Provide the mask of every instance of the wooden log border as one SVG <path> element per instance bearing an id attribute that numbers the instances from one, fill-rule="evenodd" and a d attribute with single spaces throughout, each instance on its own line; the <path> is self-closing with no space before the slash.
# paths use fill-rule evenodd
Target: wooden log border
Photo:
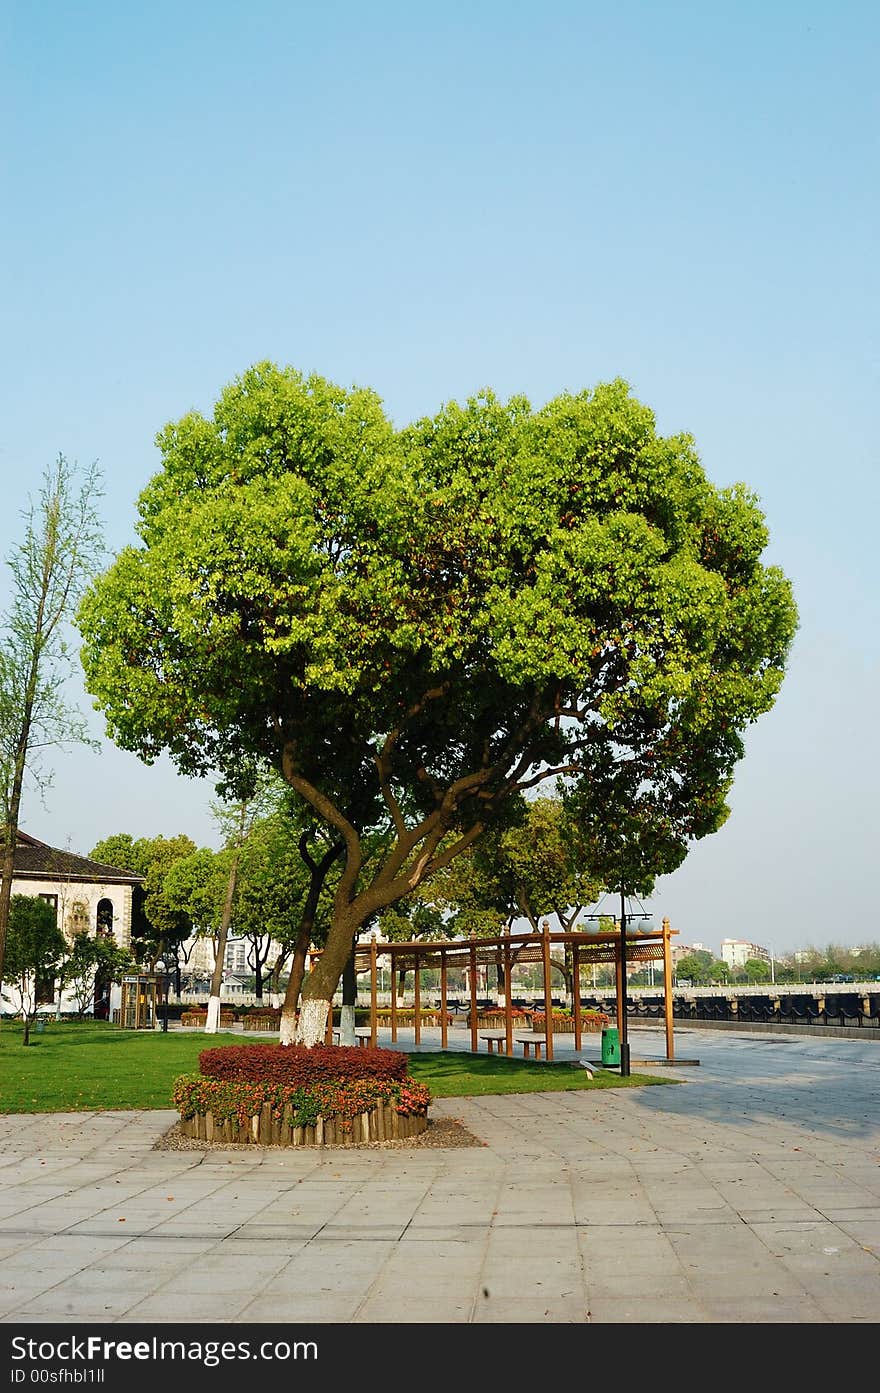
<path id="1" fill-rule="evenodd" d="M 294 1126 L 290 1104 L 281 1120 L 273 1119 L 271 1105 L 263 1104 L 260 1111 L 241 1126 L 236 1119 L 215 1120 L 212 1111 L 181 1120 L 180 1124 L 183 1135 L 195 1140 L 267 1146 L 324 1146 L 348 1147 L 359 1144 L 411 1138 L 425 1131 L 428 1124 L 427 1115 L 400 1115 L 392 1104 L 380 1103 L 375 1108 L 351 1118 L 349 1127 L 344 1127 L 341 1117 L 318 1118 L 315 1126 Z"/>

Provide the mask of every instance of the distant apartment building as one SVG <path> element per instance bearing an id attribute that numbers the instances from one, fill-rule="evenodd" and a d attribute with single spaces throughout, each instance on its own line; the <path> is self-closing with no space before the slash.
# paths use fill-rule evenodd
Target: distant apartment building
<path id="1" fill-rule="evenodd" d="M 767 962 L 771 962 L 771 953 L 767 948 L 744 940 L 727 938 L 721 940 L 721 960 L 732 968 L 742 967 L 748 960 L 755 959 Z"/>
<path id="2" fill-rule="evenodd" d="M 227 971 L 241 975 L 245 975 L 248 971 L 247 957 L 248 941 L 241 939 L 230 939 L 225 946 L 224 967 Z"/>
<path id="3" fill-rule="evenodd" d="M 194 936 L 184 944 L 181 958 L 189 972 L 196 976 L 210 977 L 214 970 L 215 960 L 214 941 L 209 937 Z M 250 940 L 232 936 L 227 941 L 224 954 L 224 972 L 240 977 L 252 976 L 254 969 L 248 962 L 248 954 L 253 950 Z M 274 940 L 270 940 L 268 963 L 273 964 L 282 946 Z"/>

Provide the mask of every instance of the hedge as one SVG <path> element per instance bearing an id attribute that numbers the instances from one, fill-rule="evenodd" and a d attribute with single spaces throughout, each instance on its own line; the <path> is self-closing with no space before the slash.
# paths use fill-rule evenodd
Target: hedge
<path id="1" fill-rule="evenodd" d="M 407 1057 L 398 1051 L 358 1046 L 283 1046 L 279 1044 L 255 1044 L 207 1049 L 198 1054 L 201 1075 L 211 1079 L 232 1082 L 245 1082 L 313 1089 L 316 1085 L 327 1082 L 337 1083 L 361 1080 L 400 1081 L 406 1077 Z"/>

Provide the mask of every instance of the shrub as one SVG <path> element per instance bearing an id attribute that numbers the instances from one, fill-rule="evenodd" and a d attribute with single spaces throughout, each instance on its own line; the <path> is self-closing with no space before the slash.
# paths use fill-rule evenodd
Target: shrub
<path id="1" fill-rule="evenodd" d="M 327 1082 L 339 1083 L 360 1080 L 403 1080 L 406 1076 L 407 1056 L 394 1050 L 356 1046 L 283 1046 L 279 1044 L 248 1045 L 219 1047 L 203 1050 L 198 1057 L 201 1074 L 212 1079 L 233 1082 L 247 1082 L 313 1089 L 316 1085 Z"/>
<path id="2" fill-rule="evenodd" d="M 390 1103 L 400 1115 L 424 1115 L 432 1098 L 427 1087 L 404 1075 L 400 1078 L 363 1078 L 344 1081 L 322 1080 L 308 1088 L 288 1083 L 261 1081 L 234 1081 L 190 1075 L 179 1076 L 173 1085 L 172 1102 L 184 1120 L 211 1111 L 216 1121 L 231 1120 L 245 1127 L 250 1118 L 259 1114 L 265 1102 L 270 1105 L 274 1120 L 281 1122 L 290 1108 L 289 1123 L 294 1126 L 313 1126 L 319 1116 L 341 1120 L 344 1127 L 350 1126 L 353 1118 L 371 1109 L 379 1102 Z"/>

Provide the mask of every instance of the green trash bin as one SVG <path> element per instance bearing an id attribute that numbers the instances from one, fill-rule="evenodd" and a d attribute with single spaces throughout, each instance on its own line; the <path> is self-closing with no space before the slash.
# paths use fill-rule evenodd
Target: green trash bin
<path id="1" fill-rule="evenodd" d="M 619 1032 L 616 1027 L 607 1027 L 602 1030 L 601 1039 L 601 1062 L 603 1066 L 619 1066 L 621 1062 Z"/>

